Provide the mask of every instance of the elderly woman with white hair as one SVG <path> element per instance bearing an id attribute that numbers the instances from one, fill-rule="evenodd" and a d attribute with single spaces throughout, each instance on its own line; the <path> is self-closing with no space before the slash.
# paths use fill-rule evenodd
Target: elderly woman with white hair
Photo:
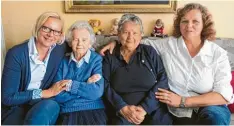
<path id="1" fill-rule="evenodd" d="M 72 49 L 72 53 L 70 55 L 66 55 L 62 61 L 60 67 L 54 80 L 54 82 L 65 80 L 69 80 L 66 86 L 66 90 L 57 95 L 55 98 L 58 103 L 60 103 L 61 111 L 60 110 L 61 116 L 61 124 L 66 125 L 102 125 L 106 124 L 106 116 L 103 102 L 101 97 L 102 97 L 104 90 L 104 80 L 102 76 L 102 57 L 91 49 L 92 45 L 95 41 L 95 35 L 91 26 L 85 21 L 77 21 L 69 28 L 66 37 L 67 41 L 69 45 Z"/>

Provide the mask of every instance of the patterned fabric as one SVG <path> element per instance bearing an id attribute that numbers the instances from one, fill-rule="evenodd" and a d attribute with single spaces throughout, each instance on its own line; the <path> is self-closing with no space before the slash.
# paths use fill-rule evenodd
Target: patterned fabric
<path id="1" fill-rule="evenodd" d="M 40 89 L 35 89 L 34 91 L 33 89 L 33 94 L 32 99 L 40 99 L 42 96 L 42 90 Z"/>

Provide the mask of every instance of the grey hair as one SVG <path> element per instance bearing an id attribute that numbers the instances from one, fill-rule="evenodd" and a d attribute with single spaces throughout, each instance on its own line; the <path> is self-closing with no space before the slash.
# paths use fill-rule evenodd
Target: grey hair
<path id="1" fill-rule="evenodd" d="M 91 44 L 92 45 L 95 43 L 96 39 L 93 29 L 87 21 L 76 21 L 75 23 L 71 25 L 67 32 L 66 36 L 66 40 L 69 45 L 71 45 L 71 43 L 73 39 L 73 33 L 72 35 L 73 30 L 78 29 L 85 29 L 89 32 L 90 36 Z"/>
<path id="2" fill-rule="evenodd" d="M 118 24 L 118 32 L 120 33 L 123 27 L 123 24 L 126 22 L 130 21 L 135 23 L 139 25 L 140 25 L 141 36 L 142 35 L 143 37 L 144 33 L 142 21 L 139 17 L 133 14 L 127 13 L 128 14 L 124 14 L 121 18 Z"/>

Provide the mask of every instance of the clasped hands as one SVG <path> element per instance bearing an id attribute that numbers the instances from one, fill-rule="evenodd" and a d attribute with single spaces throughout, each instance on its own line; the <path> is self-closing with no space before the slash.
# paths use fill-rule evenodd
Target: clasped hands
<path id="1" fill-rule="evenodd" d="M 52 85 L 52 87 L 48 88 L 50 89 L 44 90 L 42 92 L 42 98 L 49 98 L 57 95 L 61 92 L 63 91 L 67 91 L 69 87 L 69 84 L 73 81 L 71 80 L 63 80 L 59 81 Z M 94 83 L 100 80 L 101 79 L 101 75 L 99 74 L 95 74 L 90 77 L 89 78 L 87 81 L 88 84 Z"/>
<path id="2" fill-rule="evenodd" d="M 120 111 L 120 114 L 127 120 L 131 123 L 136 124 L 140 124 L 142 123 L 144 119 L 146 114 L 147 114 L 146 111 L 141 107 L 143 106 L 128 105 L 124 106 Z"/>

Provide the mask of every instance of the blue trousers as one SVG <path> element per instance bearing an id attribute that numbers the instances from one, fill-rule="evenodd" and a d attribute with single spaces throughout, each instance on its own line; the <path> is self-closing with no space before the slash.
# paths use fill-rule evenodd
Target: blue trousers
<path id="1" fill-rule="evenodd" d="M 48 100 L 48 99 L 46 100 L 42 100 L 32 106 L 28 107 L 16 107 L 13 109 L 11 111 L 3 121 L 2 119 L 2 125 L 23 125 L 21 124 L 30 125 L 51 125 L 55 124 L 56 121 L 59 114 L 60 108 L 58 103 L 53 100 Z"/>
<path id="2" fill-rule="evenodd" d="M 197 113 L 195 112 L 194 111 L 191 118 L 184 117 L 182 118 L 174 117 L 173 120 L 173 124 L 176 125 L 229 125 L 230 123 L 231 118 L 231 114 L 229 110 L 226 105 L 216 105 L 218 106 L 213 106 L 201 107 Z"/>

